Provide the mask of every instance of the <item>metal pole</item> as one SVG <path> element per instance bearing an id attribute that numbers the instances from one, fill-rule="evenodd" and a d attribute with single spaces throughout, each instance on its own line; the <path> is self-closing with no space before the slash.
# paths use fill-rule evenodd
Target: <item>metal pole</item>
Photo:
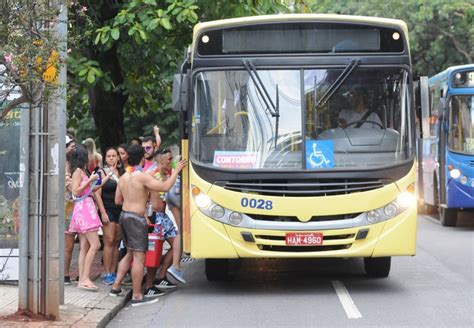
<path id="1" fill-rule="evenodd" d="M 31 104 L 28 108 L 21 108 L 20 153 L 20 215 L 19 238 L 19 291 L 18 306 L 19 310 L 26 309 L 28 308 L 28 250 L 29 232 L 28 228 L 29 208 L 29 187 L 30 181 L 29 177 L 30 172 L 29 167 L 30 166 L 29 159 L 30 152 L 29 143 L 30 120 Z"/>
<path id="2" fill-rule="evenodd" d="M 39 229 L 40 213 L 41 213 L 39 192 L 40 192 L 40 131 L 40 114 L 41 108 L 37 105 L 34 109 L 33 134 L 34 142 L 33 164 L 34 162 L 33 175 L 33 189 L 30 190 L 33 203 L 32 205 L 33 209 L 30 213 L 33 234 L 29 234 L 30 242 L 29 244 L 30 248 L 30 254 L 32 253 L 28 272 L 32 271 L 33 275 L 29 279 L 31 286 L 29 297 L 29 310 L 35 313 L 39 313 L 39 259 L 40 255 L 39 250 Z"/>
<path id="3" fill-rule="evenodd" d="M 59 246 L 60 240 L 64 243 L 64 205 L 65 155 L 65 142 L 66 74 L 65 60 L 66 56 L 66 41 L 67 25 L 66 6 L 62 4 L 63 0 L 53 1 L 53 6 L 58 8 L 59 12 L 58 22 L 54 25 L 53 34 L 59 39 L 58 50 L 60 57 L 59 78 L 51 83 L 57 83 L 53 96 L 45 108 L 44 126 L 45 130 L 43 137 L 44 142 L 42 156 L 43 167 L 42 178 L 44 185 L 42 198 L 44 215 L 42 217 L 43 222 L 42 238 L 46 238 L 42 244 L 45 251 L 42 260 L 43 267 L 42 284 L 42 308 L 47 319 L 56 319 L 59 315 L 59 305 L 61 296 L 60 287 L 64 282 L 60 274 L 60 263 Z"/>

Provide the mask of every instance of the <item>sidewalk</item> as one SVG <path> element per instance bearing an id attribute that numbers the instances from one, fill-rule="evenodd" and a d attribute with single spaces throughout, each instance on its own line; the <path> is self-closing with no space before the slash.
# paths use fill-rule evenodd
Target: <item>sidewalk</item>
<path id="1" fill-rule="evenodd" d="M 102 266 L 101 262 L 102 252 L 98 252 L 91 271 L 91 276 L 99 287 L 99 292 L 94 292 L 79 290 L 76 282 L 65 286 L 65 304 L 60 306 L 60 314 L 58 320 L 54 321 L 41 321 L 22 315 L 15 315 L 13 320 L 8 320 L 7 316 L 14 314 L 18 309 L 18 286 L 12 285 L 0 285 L 0 327 L 48 327 L 52 326 L 67 327 L 104 327 L 125 305 L 129 300 L 131 296 L 129 292 L 128 286 L 122 286 L 125 296 L 116 297 L 112 297 L 108 295 L 111 286 L 106 286 L 101 282 Z M 77 276 L 77 263 L 72 263 L 71 280 Z M 73 258 L 77 261 L 78 244 L 76 243 Z"/>

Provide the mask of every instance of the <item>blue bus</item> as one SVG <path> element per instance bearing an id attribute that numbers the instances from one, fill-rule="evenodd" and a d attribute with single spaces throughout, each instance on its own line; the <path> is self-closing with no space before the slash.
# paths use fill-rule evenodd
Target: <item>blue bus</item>
<path id="1" fill-rule="evenodd" d="M 432 77 L 428 80 L 429 92 L 429 106 L 421 115 L 422 137 L 419 154 L 419 192 L 420 202 L 427 213 L 431 214 L 438 210 L 442 226 L 455 226 L 459 210 L 472 210 L 474 206 L 474 64 L 451 67 Z"/>

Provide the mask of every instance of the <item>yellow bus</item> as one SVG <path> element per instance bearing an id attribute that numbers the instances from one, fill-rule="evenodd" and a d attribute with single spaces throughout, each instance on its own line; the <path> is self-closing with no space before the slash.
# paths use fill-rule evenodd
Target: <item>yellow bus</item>
<path id="1" fill-rule="evenodd" d="M 403 21 L 372 17 L 308 14 L 246 17 L 200 23 L 195 26 L 192 45 L 188 48 L 185 60 L 173 83 L 173 108 L 181 114 L 181 151 L 190 163 L 182 178 L 183 250 L 194 258 L 205 259 L 206 276 L 210 280 L 225 279 L 229 273 L 229 260 L 245 258 L 363 258 L 366 274 L 375 277 L 388 277 L 392 256 L 414 255 L 416 242 L 415 149 L 415 113 L 407 26 Z"/>

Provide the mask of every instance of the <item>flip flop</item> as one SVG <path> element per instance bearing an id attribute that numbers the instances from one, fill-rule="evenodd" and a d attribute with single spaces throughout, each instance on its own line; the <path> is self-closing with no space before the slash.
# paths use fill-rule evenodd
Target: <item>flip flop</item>
<path id="1" fill-rule="evenodd" d="M 88 285 L 78 285 L 78 289 L 89 291 L 92 291 L 97 292 L 99 288 L 100 287 Z"/>

